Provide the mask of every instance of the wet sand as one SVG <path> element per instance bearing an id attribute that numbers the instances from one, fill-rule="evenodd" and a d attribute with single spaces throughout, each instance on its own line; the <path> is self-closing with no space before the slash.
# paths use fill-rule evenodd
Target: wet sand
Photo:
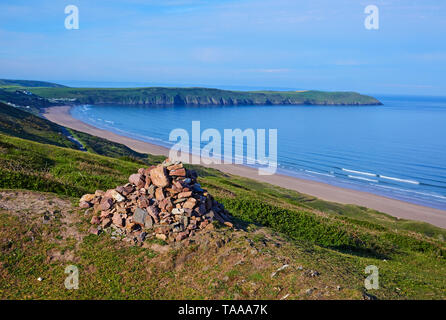
<path id="1" fill-rule="evenodd" d="M 278 174 L 267 176 L 262 176 L 258 174 L 258 170 L 250 167 L 239 165 L 215 165 L 217 164 L 208 165 L 202 164 L 205 166 L 215 168 L 223 172 L 253 179 L 259 181 L 265 182 L 313 196 L 324 200 L 346 204 L 354 204 L 374 209 L 399 218 L 426 222 L 446 229 L 446 211 L 422 206 L 373 194 L 371 193 L 347 189 L 309 180 L 300 179 Z M 44 115 L 47 119 L 60 125 L 103 138 L 115 142 L 121 143 L 138 152 L 159 155 L 168 155 L 169 149 L 149 143 L 119 135 L 109 131 L 96 128 L 72 117 L 69 112 L 70 106 L 64 106 L 62 107 L 53 107 L 45 109 Z"/>

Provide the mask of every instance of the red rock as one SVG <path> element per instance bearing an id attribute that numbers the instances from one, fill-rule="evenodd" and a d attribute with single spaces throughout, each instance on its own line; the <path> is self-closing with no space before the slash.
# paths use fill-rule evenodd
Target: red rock
<path id="1" fill-rule="evenodd" d="M 227 221 L 225 221 L 224 224 L 229 227 L 232 228 L 234 227 L 232 223 Z"/>
<path id="2" fill-rule="evenodd" d="M 155 191 L 155 196 L 156 200 L 160 201 L 166 198 L 165 197 L 165 196 L 162 188 L 157 188 Z"/>
<path id="3" fill-rule="evenodd" d="M 101 197 L 106 193 L 104 191 L 100 190 L 96 190 L 95 192 L 95 196 L 97 197 Z"/>
<path id="4" fill-rule="evenodd" d="M 186 170 L 183 168 L 179 169 L 178 169 L 170 171 L 169 175 L 174 176 L 182 176 L 182 177 L 186 176 Z"/>
<path id="5" fill-rule="evenodd" d="M 90 223 L 92 224 L 96 224 L 96 225 L 100 224 L 100 218 L 97 216 L 93 216 L 91 219 Z"/>
<path id="6" fill-rule="evenodd" d="M 187 238 L 188 234 L 185 232 L 181 232 L 176 236 L 175 240 L 179 242 L 180 241 Z"/>
<path id="7" fill-rule="evenodd" d="M 147 190 L 148 190 L 150 186 L 152 183 L 152 182 L 149 176 L 146 176 L 145 183 L 144 189 L 145 188 Z"/>
<path id="8" fill-rule="evenodd" d="M 192 191 L 188 191 L 186 192 L 182 192 L 178 194 L 178 198 L 187 198 L 191 196 L 192 196 Z"/>
<path id="9" fill-rule="evenodd" d="M 183 204 L 183 208 L 189 209 L 193 209 L 197 201 L 195 198 L 190 198 Z"/>
<path id="10" fill-rule="evenodd" d="M 145 179 L 143 175 L 139 174 L 132 174 L 129 178 L 129 182 L 137 187 L 137 189 L 143 188 L 145 185 Z"/>
<path id="11" fill-rule="evenodd" d="M 100 210 L 104 211 L 110 209 L 113 204 L 113 200 L 110 198 L 103 198 L 100 203 L 99 208 Z"/>
<path id="12" fill-rule="evenodd" d="M 199 226 L 200 229 L 204 229 L 209 223 L 209 221 L 207 220 L 205 220 L 201 222 Z"/>
<path id="13" fill-rule="evenodd" d="M 137 203 L 140 208 L 147 208 L 150 204 L 150 202 L 148 198 L 146 197 L 148 196 L 142 196 L 138 199 Z"/>
<path id="14" fill-rule="evenodd" d="M 112 220 L 113 224 L 114 224 L 119 227 L 122 227 L 123 225 L 123 219 L 120 214 L 116 213 L 115 213 L 112 218 Z"/>
<path id="15" fill-rule="evenodd" d="M 100 233 L 100 229 L 97 227 L 93 226 L 89 229 L 89 233 L 97 235 L 101 234 Z"/>
<path id="16" fill-rule="evenodd" d="M 147 209 L 148 214 L 154 219 L 155 223 L 158 223 L 159 221 L 159 209 L 155 206 L 149 206 Z"/>
<path id="17" fill-rule="evenodd" d="M 167 167 L 167 170 L 172 171 L 172 170 L 176 170 L 182 168 L 183 168 L 183 164 L 181 163 L 173 165 Z"/>
<path id="18" fill-rule="evenodd" d="M 80 201 L 79 206 L 80 208 L 87 209 L 93 206 L 92 205 L 90 202 L 88 202 L 84 201 Z"/>
<path id="19" fill-rule="evenodd" d="M 106 228 L 111 225 L 112 221 L 110 218 L 107 218 L 103 219 L 101 224 L 103 228 Z"/>
<path id="20" fill-rule="evenodd" d="M 150 177 L 152 181 L 152 183 L 158 187 L 165 187 L 169 185 L 169 181 L 167 176 L 166 174 L 166 170 L 164 167 L 160 166 L 158 167 L 156 167 L 150 171 Z"/>
<path id="21" fill-rule="evenodd" d="M 110 214 L 110 210 L 104 210 L 106 211 L 102 211 L 100 217 L 101 218 L 105 218 L 109 216 Z"/>
<path id="22" fill-rule="evenodd" d="M 168 237 L 164 234 L 156 234 L 156 238 L 160 239 L 165 241 L 167 238 Z"/>
<path id="23" fill-rule="evenodd" d="M 183 188 L 182 184 L 178 181 L 174 181 L 173 183 L 174 187 L 178 190 L 182 190 Z"/>
<path id="24" fill-rule="evenodd" d="M 86 194 L 82 196 L 80 200 L 80 202 L 92 202 L 94 200 L 95 196 L 95 194 Z"/>

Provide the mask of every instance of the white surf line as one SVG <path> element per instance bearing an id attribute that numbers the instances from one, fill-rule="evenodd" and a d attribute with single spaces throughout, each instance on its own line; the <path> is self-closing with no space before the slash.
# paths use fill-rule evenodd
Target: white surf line
<path id="1" fill-rule="evenodd" d="M 351 173 L 364 175 L 368 176 L 377 177 L 377 174 L 370 173 L 366 172 L 356 171 L 358 170 L 353 170 L 342 168 L 341 167 L 342 171 L 343 171 Z"/>
<path id="2" fill-rule="evenodd" d="M 303 170 L 306 172 L 319 175 L 331 177 L 334 177 L 334 175 L 326 174 L 327 173 L 322 173 L 314 171 L 308 170 Z"/>
<path id="3" fill-rule="evenodd" d="M 389 189 L 393 190 L 400 191 L 400 193 L 411 193 L 423 195 L 431 197 L 440 198 L 438 199 L 446 200 L 446 196 L 439 195 L 434 193 L 428 193 L 416 191 L 408 189 L 403 189 L 394 187 L 379 185 L 380 184 L 373 185 L 382 188 Z"/>
<path id="4" fill-rule="evenodd" d="M 412 184 L 419 185 L 420 183 L 420 182 L 412 180 L 402 179 L 397 178 L 393 177 L 386 176 L 380 175 L 377 176 L 380 178 L 395 181 L 400 182 Z"/>
<path id="5" fill-rule="evenodd" d="M 350 175 L 348 175 L 348 177 L 354 179 L 363 180 L 365 181 L 378 183 L 379 181 L 374 179 L 370 179 L 362 177 Z"/>

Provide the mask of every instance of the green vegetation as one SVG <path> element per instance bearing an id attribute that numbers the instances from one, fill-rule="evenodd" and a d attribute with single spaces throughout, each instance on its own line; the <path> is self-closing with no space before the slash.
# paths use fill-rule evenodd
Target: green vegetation
<path id="1" fill-rule="evenodd" d="M 63 127 L 27 112 L 20 110 L 17 108 L 1 103 L 0 104 L 0 133 L 23 138 L 26 139 L 43 143 L 71 148 L 77 148 L 75 143 L 69 140 L 63 133 Z"/>
<path id="2" fill-rule="evenodd" d="M 148 155 L 136 152 L 121 144 L 113 142 L 107 140 L 74 130 L 65 128 L 45 119 L 6 104 L 0 103 L 0 133 L 23 138 L 29 140 L 57 146 L 70 148 L 78 150 L 79 146 L 76 140 L 80 142 L 85 149 L 89 152 L 116 158 L 131 160 L 141 163 L 147 163 Z M 77 140 L 68 138 L 71 136 Z"/>
<path id="3" fill-rule="evenodd" d="M 25 111 L 38 115 L 41 109 L 58 104 L 50 102 L 48 100 L 40 97 L 34 94 L 29 93 L 28 91 L 22 90 L 0 89 L 0 102 L 10 104 Z"/>
<path id="4" fill-rule="evenodd" d="M 310 266 L 326 274 L 322 281 L 334 281 L 354 291 L 341 292 L 351 298 L 360 298 L 357 293 L 362 291 L 365 266 L 373 264 L 379 266 L 381 289 L 371 293 L 380 298 L 446 298 L 445 230 L 427 224 L 396 219 L 382 213 L 362 207 L 329 203 L 292 191 L 244 178 L 224 174 L 216 170 L 195 166 L 189 166 L 199 171 L 201 184 L 223 203 L 236 219 L 239 226 L 247 230 L 246 236 L 261 249 L 266 238 L 274 235 L 269 231 L 264 234 L 254 234 L 252 230 L 267 230 L 259 227 L 266 226 L 289 240 L 281 240 L 281 246 L 289 251 L 280 251 L 281 256 L 286 255 L 288 260 Z M 77 292 L 76 297 L 92 298 L 103 293 L 103 297 L 115 298 L 136 297 L 155 298 L 256 297 L 271 297 L 273 284 L 269 274 L 274 268 L 261 272 L 253 267 L 254 257 L 250 258 L 247 266 L 222 265 L 216 262 L 208 250 L 194 256 L 187 268 L 181 272 L 176 269 L 181 252 L 170 257 L 176 261 L 160 275 L 159 262 L 147 265 L 155 257 L 150 250 L 124 248 L 104 235 L 100 237 L 87 236 L 77 251 L 84 271 L 94 265 L 95 271 L 87 275 L 97 286 L 84 285 L 84 291 Z M 141 165 L 132 161 L 112 158 L 28 141 L 0 134 L 0 189 L 26 189 L 72 197 L 73 201 L 83 194 L 98 189 L 104 190 L 126 182 L 129 175 L 137 170 Z M 4 255 L 1 260 L 13 272 L 12 264 L 23 265 L 30 269 L 33 262 L 28 259 L 43 259 L 43 252 L 28 257 L 25 249 L 14 256 Z M 198 267 L 212 263 L 212 269 L 203 275 L 205 279 L 213 279 L 217 282 L 210 287 L 198 278 L 190 279 L 199 289 L 190 291 L 190 284 L 186 285 L 187 274 L 203 274 Z M 258 294 L 245 292 L 238 281 L 246 277 L 259 280 L 271 290 L 260 290 Z M 292 283 L 297 287 L 301 278 L 287 272 L 287 286 Z M 140 279 L 145 269 L 153 267 L 151 277 Z M 245 250 L 247 244 L 239 245 L 233 239 L 234 251 Z M 149 156 L 147 162 L 158 163 L 162 158 Z M 49 268 L 47 272 L 56 272 L 52 265 L 45 265 L 34 268 Z M 230 285 L 218 278 L 226 274 Z M 156 289 L 160 282 L 165 284 L 164 291 Z M 3 217 L 3 224 L 14 224 Z M 16 292 L 15 297 L 21 293 L 10 288 L 8 292 Z M 18 281 L 19 273 L 12 278 Z M 47 296 L 54 296 L 49 290 Z M 229 233 L 224 229 L 218 232 Z M 280 253 L 274 251 L 274 257 Z"/>
<path id="5" fill-rule="evenodd" d="M 13 87 L 11 86 L 18 87 L 65 87 L 65 86 L 54 83 L 41 81 L 29 80 L 14 80 L 0 79 L 0 87 Z"/>
<path id="6" fill-rule="evenodd" d="M 68 129 L 71 134 L 84 146 L 86 150 L 92 153 L 125 160 L 130 160 L 141 163 L 147 163 L 147 154 L 139 153 L 133 150 L 122 144 L 109 141 L 108 140 L 71 129 Z M 157 158 L 154 155 L 153 158 Z"/>
<path id="7" fill-rule="evenodd" d="M 294 104 L 317 105 L 374 105 L 381 104 L 378 100 L 372 97 L 352 92 L 295 91 L 256 91 L 250 92 L 221 90 L 217 89 L 201 88 L 171 88 L 152 87 L 148 88 L 108 88 L 104 89 L 96 88 L 27 88 L 30 92 L 54 102 L 60 102 L 64 101 L 82 104 L 131 104 L 154 105 L 235 105 L 289 105 Z"/>

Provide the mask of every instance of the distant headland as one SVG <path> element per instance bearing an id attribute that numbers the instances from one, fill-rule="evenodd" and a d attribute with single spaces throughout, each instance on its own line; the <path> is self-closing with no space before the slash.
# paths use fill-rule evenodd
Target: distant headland
<path id="1" fill-rule="evenodd" d="M 0 100 L 3 91 L 22 91 L 29 95 L 33 95 L 47 100 L 51 103 L 76 104 L 108 104 L 143 105 L 324 105 L 328 106 L 345 105 L 357 106 L 362 105 L 382 105 L 380 101 L 373 97 L 353 92 L 331 92 L 311 90 L 301 91 L 235 91 L 210 88 L 193 87 L 189 88 L 159 87 L 131 88 L 73 88 L 47 82 L 20 80 L 0 80 Z"/>

